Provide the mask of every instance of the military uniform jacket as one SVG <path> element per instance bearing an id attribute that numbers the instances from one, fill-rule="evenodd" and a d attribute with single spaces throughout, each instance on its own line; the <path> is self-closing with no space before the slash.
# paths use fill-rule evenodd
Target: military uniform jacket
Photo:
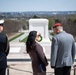
<path id="1" fill-rule="evenodd" d="M 2 68 L 6 68 L 7 66 L 7 56 L 9 52 L 9 45 L 8 40 L 6 35 L 2 33 L 0 33 L 0 70 Z"/>
<path id="2" fill-rule="evenodd" d="M 51 61 L 50 61 L 51 63 L 51 67 L 56 67 L 54 68 L 67 66 L 72 66 L 73 62 L 74 64 L 75 52 L 75 43 L 74 39 L 72 35 L 67 33 L 64 31 L 61 32 L 53 37 L 51 49 Z"/>

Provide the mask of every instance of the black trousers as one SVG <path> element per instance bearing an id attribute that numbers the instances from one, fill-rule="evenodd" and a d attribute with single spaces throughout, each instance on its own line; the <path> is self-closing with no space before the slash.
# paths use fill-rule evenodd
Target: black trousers
<path id="1" fill-rule="evenodd" d="M 6 68 L 2 68 L 1 70 L 0 68 L 0 75 L 6 75 Z"/>
<path id="2" fill-rule="evenodd" d="M 71 67 L 72 66 L 67 67 L 69 66 L 66 66 L 61 68 L 57 68 L 53 69 L 55 70 L 55 75 L 70 75 Z"/>

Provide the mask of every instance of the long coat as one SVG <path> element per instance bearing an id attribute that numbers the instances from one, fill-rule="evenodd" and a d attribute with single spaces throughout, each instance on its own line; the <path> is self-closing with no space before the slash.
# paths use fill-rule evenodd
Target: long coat
<path id="1" fill-rule="evenodd" d="M 51 64 L 51 67 L 54 68 L 62 67 L 67 66 L 72 66 L 73 62 L 74 64 L 75 52 L 75 42 L 73 36 L 71 34 L 67 33 L 64 31 L 61 32 L 53 37 L 51 49 L 51 62 L 50 60 Z"/>
<path id="2" fill-rule="evenodd" d="M 45 54 L 44 54 L 42 46 L 40 44 L 36 43 L 35 46 L 35 48 L 29 52 L 30 58 L 31 56 L 32 63 L 33 75 L 37 75 L 37 74 L 42 72 L 40 68 L 40 61 L 38 57 L 39 54 L 39 56 L 45 67 L 46 67 L 47 63 L 48 64 Z"/>
<path id="3" fill-rule="evenodd" d="M 8 39 L 6 35 L 2 33 L 0 33 L 0 69 L 8 67 L 7 66 L 7 56 L 9 52 L 9 44 Z"/>

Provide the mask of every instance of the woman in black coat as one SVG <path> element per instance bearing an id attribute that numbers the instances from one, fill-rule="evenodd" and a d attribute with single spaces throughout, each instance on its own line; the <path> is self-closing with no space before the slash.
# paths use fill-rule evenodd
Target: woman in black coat
<path id="1" fill-rule="evenodd" d="M 32 63 L 33 75 L 46 75 L 46 67 L 48 64 L 45 54 L 44 54 L 42 46 L 38 43 L 37 42 L 39 38 L 40 35 L 36 32 L 38 31 L 31 31 L 29 34 L 26 44 L 26 49 L 28 54 L 29 54 L 32 61 Z"/>

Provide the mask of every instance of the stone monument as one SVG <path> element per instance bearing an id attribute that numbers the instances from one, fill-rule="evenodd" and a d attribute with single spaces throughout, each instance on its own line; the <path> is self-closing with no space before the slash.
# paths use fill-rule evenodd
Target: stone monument
<path id="1" fill-rule="evenodd" d="M 41 42 L 38 42 L 42 45 L 46 45 L 49 46 L 50 44 L 49 36 L 48 25 L 48 20 L 46 19 L 30 19 L 29 22 L 29 31 L 35 30 L 41 33 L 42 37 L 43 38 Z"/>

